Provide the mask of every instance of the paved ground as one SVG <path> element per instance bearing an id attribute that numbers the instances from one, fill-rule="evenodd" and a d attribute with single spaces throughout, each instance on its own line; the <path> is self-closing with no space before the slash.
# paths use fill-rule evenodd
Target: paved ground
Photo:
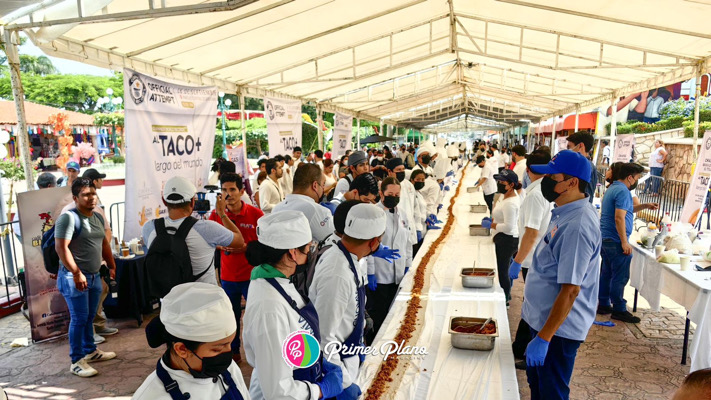
<path id="1" fill-rule="evenodd" d="M 639 310 L 637 314 L 642 320 L 640 324 L 626 324 L 615 320 L 616 326 L 612 327 L 593 325 L 585 343 L 580 346 L 571 383 L 571 399 L 582 400 L 628 400 L 636 399 L 655 400 L 670 399 L 689 371 L 689 365 L 680 365 L 685 317 L 685 310 L 664 296 L 663 309 L 657 313 L 649 311 L 647 303 L 640 297 Z M 518 281 L 514 286 L 509 316 L 512 338 L 519 322 L 523 287 Z M 527 384 L 525 371 L 517 371 L 521 399 L 526 400 L 530 399 L 530 391 Z M 626 296 L 631 306 L 634 290 L 628 286 L 626 292 Z M 609 316 L 597 316 L 599 321 L 609 320 Z"/>

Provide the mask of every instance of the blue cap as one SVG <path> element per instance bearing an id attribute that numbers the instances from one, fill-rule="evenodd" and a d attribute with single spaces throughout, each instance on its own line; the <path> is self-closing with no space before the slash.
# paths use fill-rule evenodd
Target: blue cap
<path id="1" fill-rule="evenodd" d="M 494 180 L 499 181 L 509 182 L 514 184 L 518 184 L 519 183 L 518 176 L 513 170 L 507 169 L 503 169 L 500 173 L 493 176 Z"/>
<path id="2" fill-rule="evenodd" d="M 588 183 L 590 182 L 591 174 L 591 166 L 589 160 L 580 154 L 570 150 L 563 150 L 556 154 L 547 165 L 530 165 L 529 167 L 535 174 L 556 174 L 560 173 L 570 175 Z"/>
<path id="3" fill-rule="evenodd" d="M 66 165 L 66 169 L 73 169 L 77 171 L 81 170 L 79 164 L 75 161 L 69 161 Z"/>

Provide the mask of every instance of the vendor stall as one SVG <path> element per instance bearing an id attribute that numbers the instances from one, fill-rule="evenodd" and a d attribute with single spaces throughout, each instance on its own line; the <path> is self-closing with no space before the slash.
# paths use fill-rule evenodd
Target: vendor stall
<path id="1" fill-rule="evenodd" d="M 452 210 L 456 219 L 448 236 L 430 259 L 430 266 L 427 272 L 428 280 L 420 295 L 421 307 L 419 311 L 418 327 L 407 345 L 426 349 L 426 355 L 401 355 L 398 368 L 393 371 L 387 394 L 393 393 L 395 399 L 519 399 L 519 394 L 511 345 L 505 298 L 496 278 L 493 287 L 484 289 L 466 288 L 462 286 L 461 269 L 475 266 L 496 268 L 493 242 L 491 236 L 470 236 L 469 224 L 479 224 L 486 214 L 470 214 L 470 204 L 484 204 L 482 192 L 468 193 L 467 188 L 474 185 L 479 175 L 479 169 L 471 166 L 467 171 L 458 196 Z M 493 317 L 499 327 L 493 349 L 481 351 L 454 348 L 449 330 L 451 317 Z M 401 326 L 413 285 L 412 270 L 401 283 L 398 295 L 372 346 L 378 350 L 394 339 Z M 366 392 L 373 382 L 383 361 L 383 355 L 370 355 L 364 361 L 357 384 Z M 422 246 L 413 262 L 413 269 L 418 265 L 439 236 L 438 231 L 429 231 Z M 448 205 L 455 189 L 445 195 L 443 204 Z M 438 217 L 446 222 L 451 217 L 443 210 Z M 460 170 L 455 179 L 462 179 Z"/>

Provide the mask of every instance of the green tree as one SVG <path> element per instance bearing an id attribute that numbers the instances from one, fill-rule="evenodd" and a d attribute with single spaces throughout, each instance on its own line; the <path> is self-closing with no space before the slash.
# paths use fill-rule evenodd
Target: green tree
<path id="1" fill-rule="evenodd" d="M 20 69 L 21 73 L 44 76 L 58 73 L 58 71 L 48 57 L 44 56 L 35 56 L 20 54 Z"/>
<path id="2" fill-rule="evenodd" d="M 123 96 L 123 78 L 121 73 L 115 73 L 114 76 L 108 77 L 85 75 L 48 75 L 44 76 L 28 74 L 22 76 L 26 100 L 40 104 L 75 111 L 87 113 L 95 113 L 96 102 L 100 97 L 104 97 L 107 88 L 112 88 L 115 96 Z M 13 99 L 12 89 L 9 76 L 0 77 L 0 97 L 7 99 Z"/>

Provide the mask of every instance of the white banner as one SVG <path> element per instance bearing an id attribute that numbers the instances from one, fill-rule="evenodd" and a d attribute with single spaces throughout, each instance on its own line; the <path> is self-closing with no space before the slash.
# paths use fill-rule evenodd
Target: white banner
<path id="1" fill-rule="evenodd" d="M 687 222 L 695 225 L 705 205 L 711 176 L 711 131 L 706 131 L 704 135 L 700 152 L 697 160 L 695 169 L 683 207 L 680 219 L 681 222 Z"/>
<path id="2" fill-rule="evenodd" d="M 335 113 L 334 116 L 332 160 L 336 160 L 345 154 L 347 150 L 350 150 L 352 145 L 352 137 L 353 117 L 345 114 Z"/>
<path id="3" fill-rule="evenodd" d="M 64 206 L 73 201 L 69 187 L 43 189 L 18 193 L 17 202 L 20 219 L 24 265 L 31 332 L 32 341 L 41 341 L 68 333 L 70 318 L 66 302 L 56 286 L 56 279 L 50 279 L 50 275 L 45 269 L 41 244 L 42 235 L 51 228 L 59 217 Z"/>
<path id="4" fill-rule="evenodd" d="M 248 178 L 247 169 L 247 160 L 245 148 L 243 142 L 237 146 L 233 147 L 228 145 L 227 152 L 228 160 L 234 163 L 236 167 L 236 173 L 241 175 L 244 178 Z"/>
<path id="5" fill-rule="evenodd" d="M 632 159 L 633 150 L 635 145 L 635 134 L 623 134 L 615 137 L 615 147 L 614 152 L 612 158 L 612 163 L 619 162 L 629 163 Z"/>
<path id="6" fill-rule="evenodd" d="M 124 74 L 126 154 L 126 210 L 124 236 L 126 241 L 140 236 L 143 224 L 149 220 L 168 215 L 162 200 L 163 185 L 172 176 L 182 176 L 192 181 L 199 192 L 207 182 L 214 144 L 215 126 L 217 111 L 217 88 L 185 86 L 167 82 L 125 68 Z"/>
<path id="7" fill-rule="evenodd" d="M 269 156 L 273 157 L 277 155 L 292 155 L 294 147 L 302 145 L 301 103 L 299 100 L 286 100 L 264 97 L 265 117 L 267 125 L 269 152 Z"/>
<path id="8" fill-rule="evenodd" d="M 561 151 L 567 149 L 567 141 L 568 137 L 567 136 L 565 137 L 557 137 L 555 143 L 556 148 L 555 149 L 554 154 L 556 154 Z"/>

